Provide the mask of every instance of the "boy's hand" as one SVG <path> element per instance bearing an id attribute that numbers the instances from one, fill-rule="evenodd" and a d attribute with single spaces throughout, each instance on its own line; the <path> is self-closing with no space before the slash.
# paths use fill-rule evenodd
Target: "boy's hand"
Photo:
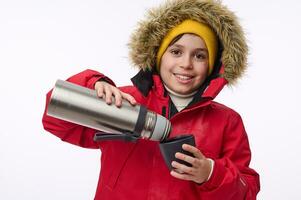
<path id="1" fill-rule="evenodd" d="M 211 171 L 211 165 L 210 160 L 205 157 L 201 152 L 200 150 L 193 146 L 186 144 L 185 144 L 181 147 L 186 151 L 187 151 L 191 153 L 196 157 L 192 157 L 178 152 L 175 154 L 176 158 L 177 158 L 186 162 L 191 163 L 192 167 L 187 166 L 183 164 L 181 164 L 175 161 L 172 162 L 172 165 L 175 169 L 171 171 L 171 175 L 177 178 L 184 180 L 188 180 L 193 181 L 199 184 L 203 183 L 203 182 L 207 181 L 208 178 Z"/>
<path id="2" fill-rule="evenodd" d="M 94 87 L 96 91 L 98 97 L 103 98 L 104 98 L 107 104 L 111 104 L 112 102 L 112 96 L 116 97 L 115 98 L 115 104 L 117 107 L 121 107 L 122 103 L 122 99 L 126 99 L 130 104 L 135 105 L 136 105 L 136 100 L 130 95 L 119 90 L 119 89 L 104 81 L 99 81 L 97 82 L 96 82 Z"/>

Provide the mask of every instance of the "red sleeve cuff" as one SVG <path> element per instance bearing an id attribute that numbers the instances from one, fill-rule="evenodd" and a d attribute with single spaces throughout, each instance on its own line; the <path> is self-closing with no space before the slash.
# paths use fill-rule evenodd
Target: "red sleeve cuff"
<path id="1" fill-rule="evenodd" d="M 103 80 L 114 86 L 115 86 L 115 83 L 109 78 L 102 74 L 97 74 L 99 75 L 96 75 L 90 78 L 87 83 L 87 87 L 91 89 L 94 89 L 94 86 L 97 81 Z"/>
<path id="2" fill-rule="evenodd" d="M 205 182 L 199 186 L 201 191 L 202 190 L 207 191 L 212 190 L 219 187 L 221 184 L 221 183 L 223 180 L 226 173 L 226 169 L 222 163 L 221 164 L 221 160 L 214 160 L 214 166 L 213 171 L 209 180 Z"/>

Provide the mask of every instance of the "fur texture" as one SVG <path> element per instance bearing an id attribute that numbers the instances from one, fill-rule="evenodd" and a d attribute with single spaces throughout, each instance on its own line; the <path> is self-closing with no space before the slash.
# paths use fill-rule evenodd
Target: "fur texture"
<path id="1" fill-rule="evenodd" d="M 133 64 L 141 69 L 152 69 L 155 65 L 157 52 L 162 40 L 169 30 L 179 24 L 186 19 L 192 19 L 201 22 L 207 23 L 216 33 L 222 45 L 223 52 L 222 53 L 221 60 L 225 67 L 224 78 L 232 85 L 242 75 L 246 68 L 247 62 L 248 48 L 245 39 L 243 31 L 234 13 L 230 11 L 217 0 L 168 0 L 161 6 L 149 10 L 145 19 L 139 22 L 136 30 L 132 33 L 129 44 L 130 53 L 128 53 Z"/>

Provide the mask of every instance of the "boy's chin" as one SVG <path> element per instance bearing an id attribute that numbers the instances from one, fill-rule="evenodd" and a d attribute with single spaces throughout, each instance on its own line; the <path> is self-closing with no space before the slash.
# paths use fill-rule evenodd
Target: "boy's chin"
<path id="1" fill-rule="evenodd" d="M 195 92 L 196 90 L 197 89 L 189 88 L 190 89 L 184 88 L 186 89 L 178 89 L 177 91 L 173 91 L 181 95 L 188 95 Z"/>

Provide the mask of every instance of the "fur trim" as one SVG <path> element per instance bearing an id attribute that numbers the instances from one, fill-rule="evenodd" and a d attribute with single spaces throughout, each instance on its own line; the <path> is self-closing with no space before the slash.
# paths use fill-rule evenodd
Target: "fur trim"
<path id="1" fill-rule="evenodd" d="M 221 60 L 225 67 L 224 78 L 232 85 L 242 75 L 246 68 L 247 62 L 248 48 L 245 39 L 243 31 L 234 13 L 230 11 L 217 0 L 170 0 L 157 8 L 150 9 L 148 12 L 145 20 L 139 22 L 137 29 L 132 34 L 128 45 L 130 50 L 129 55 L 133 64 L 143 70 L 152 69 L 155 65 L 157 52 L 162 40 L 169 30 L 179 24 L 186 19 L 190 19 L 205 23 L 207 23 L 216 33 L 222 45 L 223 50 Z"/>

